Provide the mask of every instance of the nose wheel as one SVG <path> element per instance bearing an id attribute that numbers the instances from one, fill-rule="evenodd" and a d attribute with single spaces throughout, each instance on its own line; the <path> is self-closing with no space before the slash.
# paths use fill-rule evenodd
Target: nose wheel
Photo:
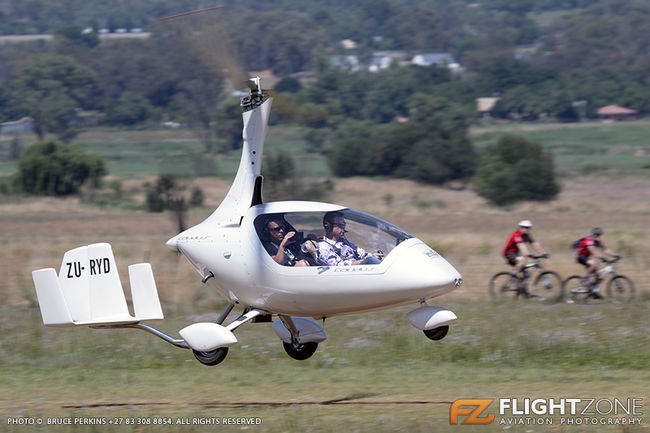
<path id="1" fill-rule="evenodd" d="M 203 364 L 209 366 L 213 366 L 218 364 L 222 362 L 226 357 L 228 353 L 228 347 L 223 347 L 210 351 L 199 351 L 193 350 L 193 353 L 196 359 Z"/>
<path id="2" fill-rule="evenodd" d="M 443 339 L 447 334 L 449 330 L 449 326 L 441 326 L 436 328 L 428 330 L 423 330 L 423 332 L 427 338 L 436 341 Z"/>
<path id="3" fill-rule="evenodd" d="M 318 343 L 314 342 L 298 343 L 289 343 L 283 342 L 283 346 L 287 354 L 294 359 L 299 360 L 305 360 L 309 358 L 314 354 L 318 347 Z"/>

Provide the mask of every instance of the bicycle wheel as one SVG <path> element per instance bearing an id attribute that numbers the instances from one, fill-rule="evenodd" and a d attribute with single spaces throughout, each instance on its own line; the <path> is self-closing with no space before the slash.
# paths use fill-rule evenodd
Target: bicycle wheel
<path id="1" fill-rule="evenodd" d="M 590 289 L 587 285 L 583 283 L 583 277 L 579 275 L 573 275 L 566 279 L 563 283 L 563 291 L 566 297 L 568 303 L 586 303 L 590 296 Z"/>
<path id="2" fill-rule="evenodd" d="M 607 288 L 606 288 L 608 297 L 615 303 L 623 303 L 631 301 L 635 295 L 635 290 L 633 282 L 627 277 L 623 275 L 617 275 L 610 280 L 607 284 Z"/>
<path id="3" fill-rule="evenodd" d="M 503 271 L 492 276 L 489 283 L 489 291 L 490 295 L 493 300 L 511 300 L 516 299 L 519 294 L 518 287 L 518 280 L 516 276 L 509 272 Z"/>
<path id="4" fill-rule="evenodd" d="M 560 301 L 564 298 L 563 281 L 559 274 L 553 271 L 547 270 L 539 273 L 532 284 L 533 293 L 546 303 L 556 303 Z"/>

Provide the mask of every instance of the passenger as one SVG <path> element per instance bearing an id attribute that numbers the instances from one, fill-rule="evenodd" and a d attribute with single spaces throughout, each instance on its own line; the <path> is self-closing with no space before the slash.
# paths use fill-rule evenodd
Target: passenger
<path id="1" fill-rule="evenodd" d="M 370 264 L 379 264 L 383 258 L 382 254 L 374 255 L 368 253 L 345 238 L 346 229 L 345 231 L 346 224 L 343 213 L 338 211 L 326 213 L 323 218 L 323 226 L 325 230 L 325 237 L 318 242 L 318 259 L 321 264 L 329 266 L 342 266 Z"/>
<path id="2" fill-rule="evenodd" d="M 286 221 L 280 216 L 274 216 L 267 219 L 264 224 L 263 230 L 265 237 L 263 244 L 266 250 L 277 263 L 286 266 L 309 266 L 309 263 L 303 259 L 298 259 L 297 255 L 292 250 L 292 246 L 296 240 L 291 240 L 296 234 L 295 230 L 285 233 Z"/>

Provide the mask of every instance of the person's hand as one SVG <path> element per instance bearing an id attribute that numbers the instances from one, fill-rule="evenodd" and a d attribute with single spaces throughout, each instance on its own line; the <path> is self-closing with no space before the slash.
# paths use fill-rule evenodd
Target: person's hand
<path id="1" fill-rule="evenodd" d="M 281 243 L 281 246 L 285 246 L 287 244 L 292 242 L 291 239 L 297 233 L 293 231 L 289 232 L 284 236 L 284 237 Z"/>

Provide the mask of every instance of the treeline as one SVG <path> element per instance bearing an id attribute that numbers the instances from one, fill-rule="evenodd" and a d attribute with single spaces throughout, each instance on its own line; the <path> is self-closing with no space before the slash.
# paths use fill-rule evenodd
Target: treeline
<path id="1" fill-rule="evenodd" d="M 224 9 L 160 23 L 157 17 L 198 7 L 196 2 L 163 0 L 129 2 L 128 15 L 119 4 L 90 2 L 48 2 L 41 0 L 18 2 L 0 1 L 0 33 L 12 32 L 6 26 L 35 26 L 56 36 L 52 43 L 14 44 L 0 45 L 0 120 L 13 119 L 26 112 L 22 95 L 14 96 L 15 81 L 33 67 L 34 57 L 45 53 L 67 56 L 92 71 L 85 95 L 72 97 L 76 108 L 102 111 L 108 124 L 132 124 L 163 117 L 179 121 L 205 122 L 205 110 L 214 111 L 214 96 L 220 96 L 222 76 L 245 78 L 245 71 L 270 69 L 282 78 L 298 72 L 320 70 L 333 53 L 350 53 L 367 62 L 377 49 L 402 50 L 410 54 L 421 52 L 450 52 L 465 69 L 462 80 L 472 91 L 465 96 L 500 96 L 494 116 L 533 119 L 551 117 L 569 121 L 579 117 L 571 103 L 584 100 L 588 118 L 602 105 L 617 104 L 638 110 L 643 114 L 650 112 L 650 56 L 644 36 L 650 29 L 650 4 L 644 0 L 489 0 L 478 2 L 364 0 L 351 4 L 337 0 L 328 5 L 298 0 L 273 3 L 246 1 L 224 3 Z M 126 15 L 153 33 L 149 40 L 101 41 L 95 33 L 83 34 L 82 29 L 89 25 L 96 29 L 106 26 L 92 17 L 114 17 Z M 348 37 L 360 44 L 356 50 L 346 51 L 337 42 Z M 552 12 L 556 18 L 548 20 L 542 14 Z M 518 49 L 522 44 L 528 44 L 525 52 Z M 118 26 L 130 29 L 126 22 Z"/>
<path id="2" fill-rule="evenodd" d="M 199 7 L 194 1 L 130 1 L 127 18 L 122 5 L 88 1 L 75 4 L 34 0 L 27 2 L 0 2 L 0 33 L 53 32 L 55 37 L 51 43 L 6 44 L 0 46 L 0 122 L 32 116 L 36 133 L 45 138 L 50 133 L 70 142 L 88 115 L 103 124 L 131 126 L 170 120 L 191 126 L 202 137 L 206 153 L 226 152 L 240 145 L 241 129 L 237 99 L 226 99 L 231 83 L 238 88 L 249 70 L 270 69 L 280 77 L 272 121 L 304 125 L 311 151 L 327 154 L 332 172 L 340 176 L 364 175 L 399 176 L 435 183 L 471 177 L 479 167 L 499 165 L 480 161 L 467 136 L 467 127 L 477 119 L 476 97 L 499 96 L 492 116 L 533 120 L 545 117 L 568 122 L 591 116 L 600 105 L 619 104 L 646 114 L 650 111 L 650 55 L 643 35 L 650 29 L 650 5 L 641 0 L 487 0 L 480 2 L 365 0 L 351 4 L 338 0 L 325 4 L 296 0 L 269 3 L 251 1 L 225 2 L 226 8 L 180 20 L 158 21 L 158 17 Z M 410 52 L 451 52 L 465 69 L 459 74 L 442 67 L 393 66 L 378 73 L 354 73 L 331 68 L 329 58 L 334 53 L 353 53 L 366 62 L 379 48 Z M 101 40 L 95 33 L 82 33 L 85 26 L 112 28 L 146 27 L 152 37 L 138 40 Z M 352 38 L 359 44 L 355 51 L 345 51 L 337 41 Z M 302 86 L 293 74 L 310 71 L 312 79 Z"/>

